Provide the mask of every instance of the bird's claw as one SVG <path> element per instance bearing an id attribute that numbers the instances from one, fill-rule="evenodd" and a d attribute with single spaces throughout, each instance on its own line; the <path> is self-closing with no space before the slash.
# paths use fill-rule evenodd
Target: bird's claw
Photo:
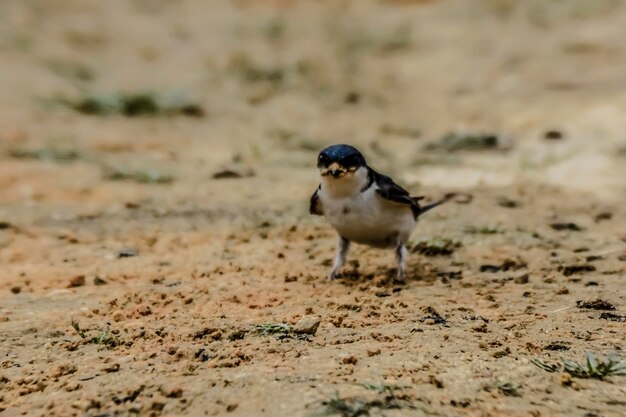
<path id="1" fill-rule="evenodd" d="M 394 283 L 397 284 L 403 285 L 407 283 L 406 282 L 404 274 L 397 274 L 397 275 L 394 280 Z"/>

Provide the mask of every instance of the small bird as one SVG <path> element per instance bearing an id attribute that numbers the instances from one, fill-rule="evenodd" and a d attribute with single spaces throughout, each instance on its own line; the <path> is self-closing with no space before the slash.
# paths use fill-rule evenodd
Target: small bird
<path id="1" fill-rule="evenodd" d="M 411 197 L 408 191 L 396 184 L 391 178 L 379 173 L 367 165 L 365 158 L 355 147 L 343 143 L 324 148 L 318 155 L 317 166 L 320 176 L 320 184 L 310 199 L 310 214 L 325 217 L 338 234 L 337 250 L 333 266 L 329 276 L 330 281 L 336 279 L 341 268 L 345 262 L 351 242 L 382 248 L 394 247 L 398 268 L 396 281 L 403 284 L 405 275 L 407 251 L 405 246 L 421 215 L 451 198 L 451 193 L 441 200 L 421 207 L 418 201 L 425 197 Z"/>

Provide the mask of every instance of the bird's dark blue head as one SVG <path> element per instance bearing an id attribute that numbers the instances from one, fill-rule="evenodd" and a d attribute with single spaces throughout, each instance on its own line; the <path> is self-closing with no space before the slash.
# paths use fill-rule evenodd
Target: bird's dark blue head
<path id="1" fill-rule="evenodd" d="M 352 146 L 344 144 L 336 144 L 328 147 L 322 150 L 318 157 L 317 166 L 322 176 L 331 175 L 336 178 L 343 176 L 347 173 L 354 172 L 358 169 L 366 165 L 365 159 L 358 149 Z"/>

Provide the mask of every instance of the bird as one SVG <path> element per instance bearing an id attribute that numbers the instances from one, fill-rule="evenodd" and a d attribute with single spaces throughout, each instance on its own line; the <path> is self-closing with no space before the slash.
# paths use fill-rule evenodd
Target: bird
<path id="1" fill-rule="evenodd" d="M 389 177 L 378 172 L 368 165 L 362 153 L 353 146 L 345 144 L 335 144 L 324 149 L 318 154 L 317 167 L 320 179 L 319 186 L 310 198 L 309 211 L 311 215 L 324 216 L 338 234 L 336 253 L 329 280 L 335 280 L 346 261 L 351 242 L 378 248 L 394 248 L 398 267 L 395 282 L 405 283 L 407 250 L 405 245 L 417 224 L 418 218 L 426 212 L 440 205 L 451 198 L 454 194 L 448 194 L 438 201 L 422 206 L 418 203 L 424 196 L 412 197 L 409 192 L 397 184 Z"/>

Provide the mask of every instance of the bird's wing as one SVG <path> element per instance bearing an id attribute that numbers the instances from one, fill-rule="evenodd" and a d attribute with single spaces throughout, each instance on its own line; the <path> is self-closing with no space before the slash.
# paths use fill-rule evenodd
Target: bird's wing
<path id="1" fill-rule="evenodd" d="M 324 214 L 322 208 L 321 202 L 319 196 L 320 187 L 318 187 L 314 193 L 312 195 L 310 199 L 309 213 L 312 215 L 322 215 Z"/>
<path id="2" fill-rule="evenodd" d="M 413 205 L 414 201 L 410 196 L 409 192 L 397 184 L 389 177 L 372 170 L 371 169 L 371 174 L 377 187 L 376 188 L 376 193 L 385 199 L 391 201 L 402 204 Z"/>
<path id="3" fill-rule="evenodd" d="M 372 170 L 371 172 L 377 185 L 376 191 L 378 195 L 387 200 L 397 203 L 406 205 L 410 207 L 415 218 L 417 219 L 420 215 L 429 210 L 442 203 L 443 201 L 423 207 L 420 206 L 419 201 L 424 198 L 424 196 L 412 197 L 409 192 L 397 184 L 389 177 Z"/>

